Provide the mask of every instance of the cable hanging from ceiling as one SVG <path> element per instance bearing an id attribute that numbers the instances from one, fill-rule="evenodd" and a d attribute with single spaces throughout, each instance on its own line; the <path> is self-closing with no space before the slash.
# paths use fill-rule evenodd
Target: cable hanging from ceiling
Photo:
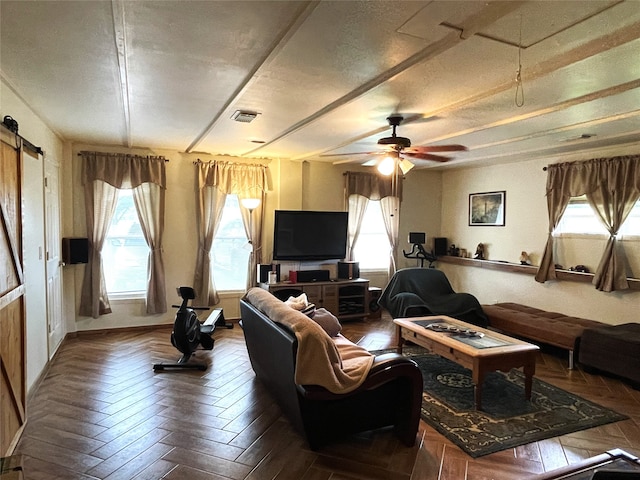
<path id="1" fill-rule="evenodd" d="M 515 100 L 515 104 L 518 108 L 524 106 L 525 101 L 524 92 L 524 88 L 522 82 L 522 76 L 521 78 L 522 68 L 521 56 L 522 48 L 522 15 L 520 15 L 520 27 L 518 49 L 518 67 L 515 79 L 516 83 Z"/>

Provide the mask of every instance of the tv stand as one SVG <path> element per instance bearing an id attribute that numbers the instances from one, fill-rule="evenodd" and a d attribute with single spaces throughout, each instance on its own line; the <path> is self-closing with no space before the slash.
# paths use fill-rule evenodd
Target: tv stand
<path id="1" fill-rule="evenodd" d="M 364 318 L 369 315 L 369 280 L 359 278 L 349 280 L 337 279 L 339 280 L 304 282 L 281 282 L 273 284 L 260 283 L 260 287 L 270 292 L 283 301 L 292 296 L 297 296 L 304 292 L 307 296 L 308 300 L 319 308 L 324 308 L 335 315 L 341 321 Z"/>

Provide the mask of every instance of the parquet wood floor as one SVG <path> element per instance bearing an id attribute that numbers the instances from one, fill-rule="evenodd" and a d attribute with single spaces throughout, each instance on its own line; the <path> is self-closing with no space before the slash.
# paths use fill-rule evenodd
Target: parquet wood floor
<path id="1" fill-rule="evenodd" d="M 247 354 L 240 326 L 215 330 L 215 350 L 196 353 L 209 364 L 208 371 L 153 373 L 152 364 L 159 361 L 175 361 L 180 354 L 170 345 L 168 328 L 88 334 L 65 340 L 28 404 L 28 423 L 15 453 L 22 454 L 26 480 L 84 479 L 135 480 L 177 479 L 318 480 L 501 480 L 524 479 L 618 447 L 640 456 L 640 393 L 621 381 L 566 368 L 566 356 L 550 352 L 540 353 L 536 374 L 539 378 L 630 416 L 629 420 L 543 441 L 473 459 L 422 422 L 416 447 L 404 448 L 388 430 L 360 434 L 313 453 L 293 429 L 263 387 L 255 379 Z M 383 319 L 344 323 L 344 335 L 371 350 L 395 346 L 395 332 L 386 314 Z"/>

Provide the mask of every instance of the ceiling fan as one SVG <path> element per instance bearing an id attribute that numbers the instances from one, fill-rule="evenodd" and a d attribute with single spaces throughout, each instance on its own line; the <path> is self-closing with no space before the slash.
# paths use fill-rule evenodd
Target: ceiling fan
<path id="1" fill-rule="evenodd" d="M 378 169 L 384 174 L 389 175 L 394 171 L 396 164 L 402 171 L 404 175 L 416 165 L 405 157 L 440 162 L 446 162 L 452 159 L 449 157 L 438 155 L 434 155 L 432 152 L 466 151 L 467 147 L 455 144 L 448 145 L 426 146 L 411 146 L 411 142 L 409 138 L 398 136 L 396 133 L 396 129 L 404 119 L 402 115 L 395 114 L 387 117 L 387 121 L 392 128 L 392 135 L 388 137 L 383 137 L 378 140 L 377 144 L 387 148 L 383 151 L 361 152 L 324 155 L 323 156 L 369 155 L 385 155 L 385 157 L 381 162 L 375 161 L 368 161 L 363 165 L 378 165 Z"/>

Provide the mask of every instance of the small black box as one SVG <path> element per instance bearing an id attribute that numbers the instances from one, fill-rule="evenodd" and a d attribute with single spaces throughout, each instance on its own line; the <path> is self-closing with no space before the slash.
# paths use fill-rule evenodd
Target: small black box
<path id="1" fill-rule="evenodd" d="M 329 270 L 298 270 L 297 273 L 297 282 L 303 283 L 307 282 L 326 281 L 330 281 L 330 274 Z"/>
<path id="2" fill-rule="evenodd" d="M 274 271 L 276 272 L 276 281 L 280 283 L 280 264 L 258 264 L 257 269 L 257 279 L 258 283 L 267 283 L 269 276 L 269 272 Z"/>
<path id="3" fill-rule="evenodd" d="M 437 256 L 447 255 L 447 251 L 448 245 L 447 238 L 443 238 L 441 237 L 439 238 L 434 238 L 434 254 Z"/>
<path id="4" fill-rule="evenodd" d="M 356 279 L 360 277 L 359 267 L 359 263 L 354 261 L 348 261 L 344 262 L 338 262 L 338 279 Z"/>
<path id="5" fill-rule="evenodd" d="M 84 264 L 88 263 L 88 253 L 89 247 L 88 238 L 68 238 L 66 237 L 62 239 L 62 259 L 65 264 Z"/>
<path id="6" fill-rule="evenodd" d="M 409 242 L 407 243 L 414 244 L 424 244 L 426 241 L 426 236 L 424 232 L 410 232 L 409 235 Z"/>

